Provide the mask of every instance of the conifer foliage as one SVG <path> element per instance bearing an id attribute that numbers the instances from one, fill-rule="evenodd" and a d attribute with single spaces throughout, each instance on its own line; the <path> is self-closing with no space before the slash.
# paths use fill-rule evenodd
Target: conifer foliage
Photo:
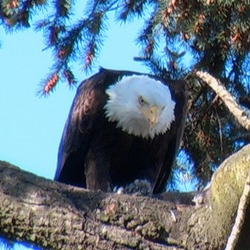
<path id="1" fill-rule="evenodd" d="M 250 2 L 238 0 L 93 0 L 83 4 L 82 17 L 75 18 L 75 0 L 55 0 L 51 2 L 44 0 L 2 0 L 0 4 L 0 18 L 6 29 L 29 27 L 31 23 L 31 17 L 36 14 L 43 8 L 44 13 L 48 9 L 53 10 L 44 19 L 36 23 L 36 29 L 43 31 L 48 48 L 54 51 L 54 64 L 42 88 L 44 94 L 51 92 L 60 80 L 66 81 L 71 85 L 77 83 L 71 65 L 74 60 L 78 60 L 83 66 L 85 70 L 90 70 L 94 63 L 102 46 L 110 12 L 114 12 L 118 21 L 124 22 L 131 21 L 135 17 L 144 18 L 145 22 L 144 28 L 140 30 L 137 41 L 142 50 L 134 58 L 147 65 L 153 73 L 176 79 L 187 79 L 189 97 L 187 121 L 182 147 L 193 167 L 194 174 L 199 179 L 201 184 L 206 184 L 217 165 L 230 154 L 241 146 L 250 142 L 250 134 L 237 123 L 217 95 L 203 82 L 192 73 L 197 70 L 203 70 L 220 80 L 225 87 L 234 97 L 238 101 L 246 107 L 246 113 L 249 112 L 250 78 Z"/>

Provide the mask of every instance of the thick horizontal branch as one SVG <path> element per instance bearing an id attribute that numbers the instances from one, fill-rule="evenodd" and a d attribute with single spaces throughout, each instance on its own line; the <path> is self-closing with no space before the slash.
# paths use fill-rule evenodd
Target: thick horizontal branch
<path id="1" fill-rule="evenodd" d="M 208 73 L 206 72 L 198 71 L 195 73 L 197 77 L 201 79 L 212 88 L 215 93 L 219 96 L 229 110 L 240 124 L 245 128 L 250 131 L 250 118 L 246 116 L 244 111 L 238 104 L 234 99 L 231 94 L 227 91 L 220 81 Z"/>
<path id="2" fill-rule="evenodd" d="M 0 182 L 0 234 L 6 238 L 30 242 L 47 249 L 156 249 L 223 249 L 231 230 L 250 164 L 249 154 L 250 146 L 246 146 L 238 153 L 229 158 L 216 173 L 213 178 L 210 190 L 204 194 L 204 202 L 198 206 L 190 205 L 190 194 L 167 194 L 160 195 L 167 200 L 131 195 L 121 195 L 110 193 L 94 192 L 57 183 L 23 171 L 5 162 L 0 162 L 0 171 L 1 175 Z"/>

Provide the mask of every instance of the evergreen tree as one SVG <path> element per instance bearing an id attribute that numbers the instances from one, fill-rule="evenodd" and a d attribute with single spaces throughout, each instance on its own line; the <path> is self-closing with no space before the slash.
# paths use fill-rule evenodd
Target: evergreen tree
<path id="1" fill-rule="evenodd" d="M 85 7 L 83 3 L 83 16 L 78 21 L 74 19 L 75 12 L 74 7 L 75 1 L 65 0 L 55 0 L 51 3 L 41 0 L 2 0 L 0 8 L 0 17 L 6 29 L 18 29 L 31 26 L 31 17 L 46 7 L 52 9 L 53 13 L 36 24 L 36 29 L 43 31 L 48 48 L 54 51 L 54 64 L 42 88 L 42 93 L 46 94 L 52 91 L 55 86 L 60 80 L 67 81 L 70 85 L 77 83 L 71 65 L 74 60 L 79 60 L 84 66 L 85 70 L 90 70 L 94 63 L 101 48 L 108 22 L 108 16 L 110 12 L 115 12 L 117 20 L 121 22 L 131 21 L 134 17 L 145 18 L 145 25 L 138 35 L 138 42 L 141 46 L 141 50 L 135 58 L 148 66 L 153 73 L 175 79 L 186 79 L 188 87 L 189 97 L 187 121 L 182 148 L 188 159 L 187 164 L 193 163 L 193 175 L 199 179 L 199 183 L 202 187 L 209 181 L 212 173 L 223 159 L 230 155 L 240 147 L 250 142 L 250 135 L 248 131 L 237 123 L 216 93 L 194 74 L 198 70 L 203 70 L 217 78 L 236 100 L 246 107 L 248 113 L 250 89 L 249 85 L 250 45 L 250 6 L 247 1 L 235 0 L 147 0 L 91 0 Z"/>

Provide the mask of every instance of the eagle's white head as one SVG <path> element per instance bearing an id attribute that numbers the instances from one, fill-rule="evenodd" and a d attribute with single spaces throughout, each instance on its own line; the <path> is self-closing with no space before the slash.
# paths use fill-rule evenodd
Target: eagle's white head
<path id="1" fill-rule="evenodd" d="M 136 136 L 140 136 L 144 138 L 149 138 L 153 139 L 156 135 L 165 133 L 170 127 L 175 118 L 174 114 L 175 102 L 172 100 L 170 91 L 168 87 L 159 81 L 152 78 L 146 75 L 133 75 L 131 76 L 125 76 L 119 81 L 107 89 L 106 92 L 109 98 L 105 107 L 105 114 L 109 121 L 117 122 L 117 126 L 128 133 Z"/>

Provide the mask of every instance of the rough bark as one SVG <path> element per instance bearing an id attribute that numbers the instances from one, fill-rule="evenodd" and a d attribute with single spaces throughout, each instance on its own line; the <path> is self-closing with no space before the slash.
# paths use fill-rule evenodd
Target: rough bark
<path id="1" fill-rule="evenodd" d="M 25 172 L 5 162 L 0 162 L 0 234 L 6 238 L 30 242 L 47 249 L 193 249 L 224 249 L 233 225 L 239 202 L 250 167 L 250 144 L 225 161 L 213 176 L 210 189 L 198 195 L 199 199 L 199 206 L 191 205 L 192 194 L 164 194 L 156 198 L 151 198 L 132 195 L 119 195 L 111 193 L 93 192 L 68 186 L 38 177 L 30 173 Z M 245 228 L 250 221 L 248 213 L 245 217 Z M 244 241 L 244 229 L 239 238 Z"/>

